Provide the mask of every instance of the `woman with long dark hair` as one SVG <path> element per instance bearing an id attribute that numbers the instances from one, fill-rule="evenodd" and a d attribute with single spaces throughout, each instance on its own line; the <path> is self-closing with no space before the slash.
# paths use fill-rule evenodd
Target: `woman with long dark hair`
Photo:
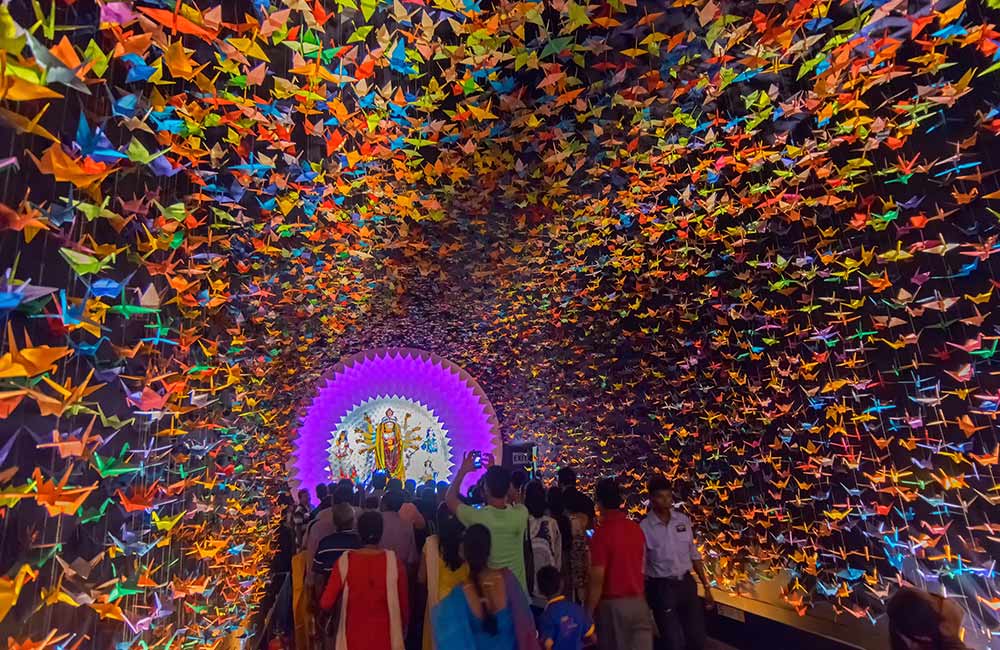
<path id="1" fill-rule="evenodd" d="M 461 551 L 462 541 L 465 528 L 443 502 L 437 509 L 435 523 L 437 533 L 428 537 L 424 546 L 418 577 L 419 582 L 427 584 L 427 605 L 425 611 L 422 648 L 428 650 L 435 648 L 430 620 L 430 614 L 434 607 L 456 587 L 467 579 L 469 572 Z"/>
<path id="2" fill-rule="evenodd" d="M 383 533 L 383 522 L 381 513 L 368 511 L 357 519 L 358 532 L 363 548 L 350 550 L 340 556 L 332 571 L 320 601 L 321 610 L 331 610 L 339 603 L 340 612 L 335 640 L 335 650 L 404 650 L 405 628 L 409 615 L 409 608 L 406 569 L 393 551 L 380 549 L 378 545 Z"/>
<path id="3" fill-rule="evenodd" d="M 518 581 L 508 569 L 492 569 L 488 564 L 491 547 L 490 531 L 485 527 L 477 524 L 468 528 L 465 533 L 462 548 L 469 572 L 468 578 L 459 585 L 435 608 L 433 615 L 435 640 L 438 648 L 461 648 L 471 650 L 539 650 L 537 634 L 526 596 Z"/>
<path id="4" fill-rule="evenodd" d="M 552 486 L 547 491 L 547 503 L 549 515 L 556 521 L 560 531 L 561 547 L 561 564 L 559 568 L 562 576 L 563 595 L 572 600 L 573 588 L 571 561 L 571 555 L 573 538 L 572 527 L 569 517 L 565 511 L 563 493 L 563 489 L 558 486 Z"/>
<path id="5" fill-rule="evenodd" d="M 582 493 L 575 489 L 565 492 L 564 501 L 571 527 L 570 560 L 571 600 L 579 604 L 584 603 L 588 589 L 590 566 L 589 540 L 586 532 L 593 527 L 592 502 Z"/>
<path id="6" fill-rule="evenodd" d="M 940 596 L 912 588 L 904 587 L 897 591 L 888 603 L 887 612 L 889 620 L 890 642 L 890 650 L 968 650 L 960 639 L 961 624 L 964 614 L 963 610 L 954 602 Z"/>

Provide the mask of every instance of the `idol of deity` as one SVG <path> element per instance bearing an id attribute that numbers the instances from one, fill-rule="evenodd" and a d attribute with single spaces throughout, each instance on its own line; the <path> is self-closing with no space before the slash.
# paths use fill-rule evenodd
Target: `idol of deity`
<path id="1" fill-rule="evenodd" d="M 422 483 L 426 483 L 428 481 L 437 481 L 438 473 L 435 469 L 431 460 L 427 459 L 424 463 L 424 470 L 420 480 Z"/>
<path id="2" fill-rule="evenodd" d="M 419 447 L 416 435 L 420 428 L 409 429 L 408 425 L 410 414 L 405 415 L 401 424 L 390 407 L 376 425 L 366 413 L 364 417 L 365 426 L 356 430 L 361 436 L 357 442 L 362 446 L 361 450 L 374 456 L 373 470 L 384 470 L 390 477 L 405 480 L 405 463 L 412 451 Z"/>
<path id="3" fill-rule="evenodd" d="M 437 454 L 439 449 L 438 447 L 437 434 L 431 429 L 429 429 L 420 447 L 421 449 L 429 454 Z"/>
<path id="4" fill-rule="evenodd" d="M 332 479 L 338 479 L 349 478 L 353 480 L 357 477 L 357 471 L 350 462 L 350 446 L 347 431 L 340 431 L 335 441 L 332 446 L 331 462 L 330 469 Z"/>

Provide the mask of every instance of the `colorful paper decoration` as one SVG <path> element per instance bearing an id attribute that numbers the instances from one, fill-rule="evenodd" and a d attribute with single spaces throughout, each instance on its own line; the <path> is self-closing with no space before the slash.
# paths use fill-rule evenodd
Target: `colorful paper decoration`
<path id="1" fill-rule="evenodd" d="M 783 599 L 802 614 L 819 601 L 862 623 L 879 618 L 896 584 L 907 582 L 958 597 L 967 610 L 965 640 L 977 649 L 997 642 L 998 493 L 996 265 L 1000 115 L 1000 11 L 995 0 L 746 3 L 686 0 L 663 3 L 500 0 L 203 0 L 25 0 L 0 5 L 0 298 L 0 515 L 8 613 L 0 624 L 11 648 L 220 648 L 247 636 L 264 598 L 297 417 L 330 367 L 358 350 L 398 347 L 427 349 L 466 368 L 490 395 L 504 434 L 538 442 L 544 472 L 572 462 L 588 482 L 603 474 L 622 474 L 633 514 L 642 512 L 642 485 L 656 471 L 675 479 L 682 504 L 696 522 L 713 577 L 722 589 L 746 593 L 760 580 L 787 575 Z"/>

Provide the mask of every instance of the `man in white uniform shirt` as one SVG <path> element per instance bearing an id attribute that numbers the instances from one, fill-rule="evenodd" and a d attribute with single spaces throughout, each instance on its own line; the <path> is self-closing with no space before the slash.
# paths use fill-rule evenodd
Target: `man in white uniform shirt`
<path id="1" fill-rule="evenodd" d="M 672 487 L 663 476 L 655 476 L 649 482 L 650 513 L 640 524 L 646 539 L 646 596 L 659 633 L 655 643 L 655 650 L 703 650 L 706 638 L 703 608 L 708 609 L 714 607 L 710 584 L 699 552 L 694 539 L 691 521 L 686 515 L 673 509 Z M 703 585 L 705 595 L 703 605 L 699 600 L 692 570 L 697 574 Z"/>

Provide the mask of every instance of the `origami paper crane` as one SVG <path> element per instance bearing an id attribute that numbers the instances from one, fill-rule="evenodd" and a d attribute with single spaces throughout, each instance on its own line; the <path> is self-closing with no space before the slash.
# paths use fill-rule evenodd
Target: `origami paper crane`
<path id="1" fill-rule="evenodd" d="M 104 384 L 90 386 L 90 382 L 95 370 L 91 370 L 80 385 L 73 386 L 72 379 L 67 379 L 65 384 L 61 385 L 51 380 L 46 376 L 42 376 L 42 381 L 57 391 L 58 397 L 54 397 L 35 389 L 28 389 L 26 394 L 34 398 L 42 415 L 61 415 L 68 410 L 77 406 L 82 399 L 100 389 Z"/>
<path id="2" fill-rule="evenodd" d="M 160 490 L 158 482 L 154 483 L 143 489 L 136 488 L 130 495 L 125 495 L 120 489 L 116 493 L 119 499 L 126 512 L 145 511 L 154 509 L 154 499 L 158 495 Z"/>
<path id="3" fill-rule="evenodd" d="M 52 431 L 52 443 L 42 443 L 35 446 L 38 448 L 53 448 L 57 449 L 61 458 L 88 457 L 94 449 L 104 444 L 104 440 L 101 436 L 92 434 L 96 418 L 95 414 L 88 425 L 78 438 L 68 435 L 64 438 L 57 430 Z"/>
<path id="4" fill-rule="evenodd" d="M 49 516 L 65 515 L 69 516 L 75 515 L 86 499 L 99 486 L 96 482 L 87 487 L 66 488 L 73 467 L 69 467 L 63 475 L 58 484 L 48 479 L 43 478 L 41 472 L 36 468 L 33 474 L 35 497 L 37 503 L 45 508 Z"/>
<path id="5" fill-rule="evenodd" d="M 8 352 L 0 356 L 0 379 L 21 378 L 37 376 L 54 368 L 56 362 L 70 354 L 71 350 L 66 347 L 52 348 L 46 345 L 34 347 L 29 337 L 25 333 L 25 342 L 27 347 L 19 350 L 13 334 L 12 326 L 8 322 L 7 331 Z"/>
<path id="6" fill-rule="evenodd" d="M 38 574 L 30 565 L 22 564 L 18 569 L 13 578 L 4 577 L 0 578 L 0 622 L 4 619 L 18 599 L 25 584 L 36 578 Z"/>
<path id="7" fill-rule="evenodd" d="M 999 593 L 988 555 L 999 534 L 992 517 L 998 445 L 993 426 L 1000 409 L 995 315 L 1000 184 L 994 152 L 1000 126 L 995 5 L 882 3 L 831 7 L 813 0 L 740 6 L 688 0 L 662 5 L 454 1 L 415 3 L 254 1 L 232 16 L 222 2 L 139 3 L 115 0 L 83 13 L 66 3 L 10 3 L 0 6 L 0 124 L 12 136 L 0 164 L 0 250 L 16 261 L 0 283 L 0 319 L 7 320 L 7 344 L 0 351 L 0 419 L 52 433 L 35 449 L 20 436 L 0 462 L 0 504 L 11 516 L 29 512 L 23 500 L 45 496 L 107 550 L 86 575 L 115 574 L 113 583 L 80 589 L 83 573 L 31 590 L 30 627 L 66 604 L 103 635 L 92 644 L 131 650 L 136 636 L 151 648 L 221 645 L 263 596 L 284 461 L 292 452 L 301 411 L 338 359 L 362 349 L 401 346 L 434 350 L 467 368 L 489 393 L 506 434 L 537 444 L 542 475 L 573 464 L 585 486 L 602 474 L 618 474 L 632 515 L 644 515 L 644 483 L 658 473 L 675 482 L 679 504 L 694 520 L 717 586 L 743 594 L 757 581 L 790 575 L 782 597 L 801 614 L 822 600 L 861 624 L 876 619 L 899 583 L 948 578 L 967 604 L 966 637 L 972 645 L 993 641 L 990 596 Z M 24 633 L 10 647 L 73 647 L 85 638 L 53 632 L 37 642 Z M 39 520 L 25 526 L 43 554 L 62 542 Z M 67 480 L 96 480 L 101 497 L 90 500 Z M 106 537 L 107 522 L 126 511 L 130 524 Z M 188 561 L 205 566 L 208 585 L 189 573 Z M 182 608 L 158 600 L 170 591 L 185 599 Z"/>

